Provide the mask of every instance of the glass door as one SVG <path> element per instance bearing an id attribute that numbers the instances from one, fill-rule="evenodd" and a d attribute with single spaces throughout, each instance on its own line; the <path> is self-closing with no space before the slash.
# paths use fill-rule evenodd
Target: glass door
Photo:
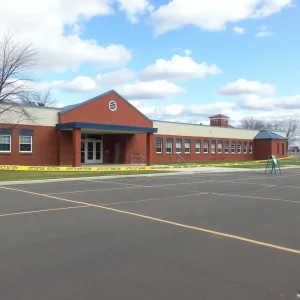
<path id="1" fill-rule="evenodd" d="M 102 163 L 102 141 L 88 140 L 86 142 L 86 162 L 89 163 Z"/>
<path id="2" fill-rule="evenodd" d="M 84 164 L 85 162 L 85 141 L 81 141 L 81 163 Z"/>
<path id="3" fill-rule="evenodd" d="M 93 162 L 94 160 L 94 142 L 92 141 L 87 141 L 87 162 Z"/>
<path id="4" fill-rule="evenodd" d="M 95 141 L 95 151 L 96 161 L 100 161 L 102 158 L 102 142 L 97 141 L 96 143 Z"/>

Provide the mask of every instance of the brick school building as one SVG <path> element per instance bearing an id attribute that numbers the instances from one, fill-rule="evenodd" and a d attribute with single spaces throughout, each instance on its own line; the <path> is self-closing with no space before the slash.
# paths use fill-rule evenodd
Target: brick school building
<path id="1" fill-rule="evenodd" d="M 279 158 L 286 157 L 286 140 L 283 133 L 277 133 L 265 130 L 260 131 L 232 128 L 229 124 L 229 117 L 219 114 L 210 117 L 210 125 L 189 124 L 152 120 L 148 118 L 115 91 L 110 91 L 81 103 L 72 105 L 62 108 L 52 108 L 40 106 L 36 104 L 23 107 L 33 116 L 31 120 L 21 119 L 14 111 L 10 110 L 0 114 L 0 165 L 50 165 L 73 166 L 111 164 L 131 164 L 144 163 L 150 166 L 157 163 L 206 161 L 215 160 L 254 160 L 267 159 L 269 155 L 275 155 Z M 4 111 L 7 105 L 0 105 L 0 111 Z"/>

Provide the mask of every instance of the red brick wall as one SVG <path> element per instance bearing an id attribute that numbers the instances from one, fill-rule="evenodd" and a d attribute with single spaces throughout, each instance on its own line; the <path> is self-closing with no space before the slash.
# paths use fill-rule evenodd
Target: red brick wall
<path id="1" fill-rule="evenodd" d="M 72 165 L 73 157 L 73 140 L 72 131 L 59 131 L 58 130 L 57 135 L 59 139 L 58 160 L 58 165 Z"/>
<path id="2" fill-rule="evenodd" d="M 120 142 L 120 163 L 122 164 L 126 163 L 126 141 L 129 135 L 125 134 L 104 134 L 103 137 L 103 163 L 106 164 L 111 164 L 115 163 L 116 147 L 116 143 Z"/>
<path id="3" fill-rule="evenodd" d="M 55 127 L 41 126 L 19 125 L 15 125 L 12 129 L 12 136 L 11 153 L 0 153 L 0 164 L 17 165 L 57 165 L 57 135 Z M 24 129 L 33 130 L 33 153 L 19 153 L 19 130 Z M 11 128 L 11 126 L 4 124 L 0 124 L 0 128 Z"/>
<path id="4" fill-rule="evenodd" d="M 137 134 L 133 135 L 128 135 L 126 141 L 126 162 L 127 164 L 131 163 L 131 154 L 134 153 L 140 153 L 144 155 L 146 158 L 146 148 L 147 138 L 147 134 Z M 138 156 L 134 154 L 132 163 L 138 163 Z"/>
<path id="5" fill-rule="evenodd" d="M 132 126 L 153 127 L 152 122 L 147 119 L 134 108 L 115 93 L 111 93 L 95 100 L 87 103 L 76 109 L 64 114 L 61 114 L 59 118 L 61 123 L 70 122 L 88 122 L 93 123 L 112 124 Z M 110 111 L 108 105 L 110 100 L 114 100 L 117 104 L 118 107 L 116 111 Z"/>
<path id="6" fill-rule="evenodd" d="M 272 152 L 272 145 L 271 140 L 255 140 L 254 143 L 254 155 L 255 159 L 260 160 L 262 160 L 267 159 Z"/>
<path id="7" fill-rule="evenodd" d="M 189 162 L 217 160 L 250 160 L 254 158 L 254 154 L 243 154 L 243 143 L 244 141 L 248 142 L 248 147 L 251 140 L 223 139 L 212 138 L 200 137 L 190 137 L 178 136 L 154 135 L 154 144 L 156 144 L 156 137 L 160 137 L 163 138 L 163 154 L 157 154 L 155 148 L 154 162 L 176 162 L 176 155 L 170 155 L 166 153 L 166 138 L 173 138 L 173 153 L 177 152 L 176 151 L 176 139 L 178 138 L 182 139 L 182 150 L 180 155 Z M 191 139 L 191 154 L 184 153 L 184 147 L 185 139 Z M 209 154 L 204 154 L 203 148 L 204 144 L 204 140 L 209 140 Z M 211 140 L 216 140 L 216 153 L 212 155 L 210 148 Z M 195 147 L 196 143 L 196 140 L 201 140 L 201 154 L 196 153 Z M 219 140 L 223 141 L 223 154 L 217 154 L 218 148 L 218 142 Z M 235 154 L 231 154 L 231 141 L 236 141 L 236 149 Z M 237 155 L 237 142 L 242 141 L 242 153 Z M 228 140 L 229 142 L 229 154 L 225 154 L 225 141 Z M 156 147 L 156 145 L 153 146 Z"/>
<path id="8" fill-rule="evenodd" d="M 210 126 L 221 127 L 228 127 L 228 120 L 215 119 L 211 119 L 210 122 Z"/>
<path id="9" fill-rule="evenodd" d="M 274 141 L 276 140 L 272 141 L 272 153 L 274 156 L 275 154 L 277 158 L 283 158 L 287 156 L 286 150 L 287 148 L 287 142 L 285 141 Z"/>
<path id="10" fill-rule="evenodd" d="M 286 141 L 266 140 L 256 140 L 254 141 L 255 153 L 255 159 L 261 160 L 268 159 L 269 155 L 274 155 L 278 158 L 283 158 L 287 156 L 286 151 Z M 277 151 L 278 149 L 277 145 L 279 145 L 279 152 Z M 282 147 L 284 148 L 284 152 L 282 152 Z"/>
<path id="11" fill-rule="evenodd" d="M 12 133 L 12 152 L 8 154 L 0 153 L 0 164 L 29 165 L 72 165 L 73 155 L 73 142 L 72 131 L 58 131 L 53 127 L 40 126 L 18 125 L 13 128 Z M 182 138 L 182 156 L 190 162 L 197 161 L 220 160 L 238 160 L 267 159 L 269 155 L 275 155 L 279 158 L 286 157 L 286 141 L 265 141 L 263 140 L 253 141 L 253 154 L 237 154 L 237 143 L 236 146 L 236 154 L 231 154 L 231 141 L 234 139 L 219 139 L 223 141 L 223 154 L 211 154 L 210 147 L 208 155 L 203 153 L 204 140 L 216 140 L 216 153 L 218 150 L 218 139 L 201 137 L 168 136 L 154 135 L 152 140 L 151 151 L 153 159 L 153 163 L 175 161 L 175 158 L 166 153 L 166 138 L 173 138 L 173 151 L 175 154 L 176 144 L 176 138 Z M 121 163 L 131 163 L 131 153 L 140 153 L 147 157 L 147 134 L 121 134 L 119 135 L 103 135 L 103 163 L 114 163 L 115 153 L 115 144 L 118 140 L 121 144 Z M 23 154 L 19 153 L 19 129 L 29 129 L 34 130 L 33 137 L 33 154 Z M 156 137 L 163 137 L 163 154 L 157 154 L 156 152 Z M 185 139 L 191 139 L 191 154 L 184 154 L 184 143 Z M 201 139 L 201 154 L 195 154 L 195 145 L 196 139 Z M 224 154 L 225 140 L 229 140 L 229 154 Z M 242 153 L 243 151 L 243 142 L 246 141 L 249 143 L 251 140 L 233 140 L 242 142 Z M 138 163 L 137 156 L 133 156 L 133 163 Z M 8 126 L 0 123 L 0 128 L 11 128 Z M 279 144 L 279 154 L 277 151 L 277 144 Z M 284 148 L 284 154 L 281 152 Z"/>

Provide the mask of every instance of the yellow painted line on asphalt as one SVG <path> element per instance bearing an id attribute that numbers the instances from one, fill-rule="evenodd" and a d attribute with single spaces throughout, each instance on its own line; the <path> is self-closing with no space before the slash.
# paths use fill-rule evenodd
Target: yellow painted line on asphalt
<path id="1" fill-rule="evenodd" d="M 115 182 L 111 182 L 107 181 L 106 182 L 102 181 L 97 181 L 97 182 L 114 184 L 119 185 L 126 186 L 124 187 L 117 188 L 99 189 L 95 189 L 81 190 L 64 192 L 50 193 L 47 194 L 49 195 L 53 195 L 68 194 L 79 193 L 92 192 L 107 191 L 120 190 L 127 189 L 131 189 L 152 188 L 158 188 L 169 189 L 167 188 L 162 188 L 166 186 L 186 185 L 198 183 L 200 184 L 203 183 L 212 183 L 217 181 L 213 180 L 211 181 L 204 181 L 184 182 L 174 183 L 170 184 L 152 185 L 140 185 L 128 183 Z M 181 189 L 180 189 L 182 191 L 186 191 Z M 175 189 L 171 189 L 169 190 L 173 190 Z M 186 192 L 190 192 L 192 191 L 188 191 Z"/>
<path id="2" fill-rule="evenodd" d="M 300 201 L 293 200 L 281 199 L 277 198 L 263 197 L 257 196 L 239 195 L 235 194 L 217 193 L 213 192 L 209 194 L 221 196 L 235 197 L 246 198 L 256 199 L 267 200 L 273 201 L 286 202 L 300 204 Z"/>
<path id="3" fill-rule="evenodd" d="M 162 223 L 179 227 L 207 233 L 218 236 L 226 237 L 227 238 L 242 241 L 248 243 L 270 248 L 282 251 L 296 254 L 300 254 L 300 250 L 286 247 L 274 244 L 272 244 L 235 235 L 230 234 L 216 231 L 203 228 L 170 221 L 145 215 L 140 214 L 122 210 L 100 205 L 93 204 L 85 202 L 66 199 L 54 196 L 21 190 L 13 188 L 4 187 L 0 187 L 0 189 L 4 189 L 9 190 L 36 195 L 43 197 L 50 198 L 62 201 L 84 205 L 99 208 L 110 211 L 116 212 L 141 218 Z"/>
<path id="4" fill-rule="evenodd" d="M 205 195 L 210 194 L 207 192 L 197 192 L 199 193 L 190 194 L 175 196 L 164 197 L 158 198 L 154 198 L 138 200 L 127 201 L 121 202 L 117 202 L 105 204 L 100 204 L 104 206 L 109 206 L 125 204 L 136 203 L 152 201 L 165 200 L 167 199 L 182 198 L 194 196 Z"/>
<path id="5" fill-rule="evenodd" d="M 66 210 L 82 208 L 91 207 L 86 205 L 82 205 L 80 206 L 76 206 L 60 208 L 47 209 L 41 210 L 26 211 L 13 213 L 1 214 L 0 213 L 0 217 L 6 217 L 10 216 L 21 215 L 37 213 L 48 212 L 53 211 Z"/>
<path id="6" fill-rule="evenodd" d="M 162 188 L 166 186 L 189 185 L 193 184 L 214 183 L 237 183 L 240 181 L 255 179 L 264 179 L 267 177 L 247 177 L 249 178 L 244 178 L 229 180 L 214 180 L 194 181 L 184 182 L 170 183 L 155 185 L 148 185 L 128 183 L 122 182 L 118 182 L 103 180 L 90 180 L 94 183 L 98 182 L 106 184 L 104 183 L 126 186 L 122 188 L 115 188 L 95 189 L 79 190 L 63 192 L 48 193 L 48 195 L 54 195 L 71 194 L 76 193 L 95 192 L 104 191 L 117 190 L 128 189 L 151 188 Z M 263 184 L 261 183 L 247 182 L 242 182 L 240 183 L 251 185 L 266 186 L 264 187 L 277 186 L 272 184 L 267 183 Z M 294 176 L 298 176 L 298 174 L 293 175 L 279 176 L 282 178 Z M 273 177 L 271 178 L 276 179 L 280 177 Z M 289 186 L 281 186 L 284 187 L 291 187 Z M 185 191 L 185 190 L 180 189 L 181 191 Z M 187 191 L 188 192 L 195 192 L 193 191 Z M 297 186 L 293 188 L 298 188 Z M 169 188 L 164 188 L 167 189 Z"/>
<path id="7" fill-rule="evenodd" d="M 242 182 L 241 182 L 242 184 L 257 185 L 265 187 L 272 187 L 285 188 L 300 189 L 300 186 L 284 185 L 277 185 L 265 183 L 264 184 L 258 183 Z M 226 181 L 228 180 L 224 181 L 221 182 L 232 183 L 237 183 L 235 182 L 230 180 Z"/>
<path id="8" fill-rule="evenodd" d="M 272 177 L 267 177 L 267 173 L 265 176 L 260 176 L 245 178 L 236 179 L 230 180 L 225 180 L 221 182 L 228 182 L 248 180 L 255 179 L 278 179 L 292 177 L 296 177 L 294 176 L 298 177 L 300 174 L 300 173 L 294 173 L 296 174 L 286 175 L 275 175 Z"/>
<path id="9" fill-rule="evenodd" d="M 96 189 L 80 190 L 72 191 L 62 192 L 48 193 L 48 195 L 55 195 L 68 194 L 79 193 L 92 192 L 107 191 L 120 190 L 129 189 L 133 189 L 142 188 L 140 187 L 129 186 L 127 187 L 112 188 Z M 148 186 L 144 186 L 142 187 L 146 187 Z"/>

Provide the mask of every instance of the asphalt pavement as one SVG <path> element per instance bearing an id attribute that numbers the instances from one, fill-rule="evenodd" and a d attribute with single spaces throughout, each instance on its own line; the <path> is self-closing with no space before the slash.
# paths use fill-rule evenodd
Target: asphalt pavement
<path id="1" fill-rule="evenodd" d="M 151 300 L 214 299 L 263 300 L 296 299 L 300 288 L 300 169 L 283 170 L 282 176 L 260 172 L 209 174 L 183 174 L 160 177 L 97 179 L 31 184 L 0 186 L 0 299 L 15 300 L 80 300 L 110 299 Z"/>

